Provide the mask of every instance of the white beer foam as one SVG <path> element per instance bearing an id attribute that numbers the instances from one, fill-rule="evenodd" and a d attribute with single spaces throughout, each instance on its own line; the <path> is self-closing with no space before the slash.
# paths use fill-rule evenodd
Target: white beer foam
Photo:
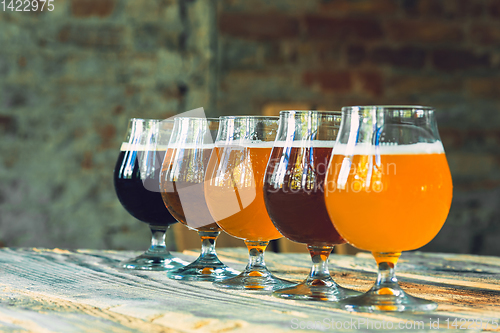
<path id="1" fill-rule="evenodd" d="M 444 148 L 440 140 L 432 143 L 421 143 L 402 145 L 387 143 L 382 143 L 378 146 L 374 146 L 370 144 L 360 144 L 353 146 L 346 144 L 337 144 L 334 148 L 333 155 L 372 155 L 376 154 L 381 155 L 405 155 L 428 154 L 444 154 Z"/>
<path id="2" fill-rule="evenodd" d="M 224 141 L 215 142 L 215 146 L 217 147 L 221 147 L 248 148 L 272 148 L 274 144 L 274 141 L 262 141 L 242 140 L 236 140 L 227 145 Z"/>
<path id="3" fill-rule="evenodd" d="M 280 140 L 274 142 L 274 147 L 285 147 L 302 148 L 300 147 L 306 148 L 310 147 L 317 148 L 333 148 L 335 145 L 336 140 L 304 140 L 284 141 Z"/>
<path id="4" fill-rule="evenodd" d="M 151 148 L 154 147 L 156 152 L 157 151 L 166 151 L 168 147 L 168 145 L 149 145 L 132 144 L 127 142 L 123 142 L 120 148 L 120 151 L 146 151 Z"/>
<path id="5" fill-rule="evenodd" d="M 216 146 L 212 143 L 173 143 L 167 148 L 178 149 L 212 149 Z"/>

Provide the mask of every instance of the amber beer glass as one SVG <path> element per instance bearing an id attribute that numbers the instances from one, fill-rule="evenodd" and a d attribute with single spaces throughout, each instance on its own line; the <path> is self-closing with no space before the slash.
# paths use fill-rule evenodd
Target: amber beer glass
<path id="1" fill-rule="evenodd" d="M 211 159 L 207 170 L 205 186 L 205 195 L 211 216 L 224 231 L 230 235 L 244 240 L 249 252 L 249 263 L 246 268 L 239 276 L 215 283 L 218 287 L 235 289 L 252 290 L 274 290 L 293 285 L 292 283 L 275 277 L 267 270 L 264 260 L 264 252 L 270 240 L 277 239 L 283 237 L 274 226 L 266 211 L 263 195 L 263 181 L 267 163 L 269 159 L 278 124 L 278 117 L 243 116 L 237 117 L 221 117 L 221 122 Z"/>
<path id="2" fill-rule="evenodd" d="M 264 184 L 264 197 L 268 213 L 276 228 L 287 238 L 293 241 L 306 244 L 311 255 L 313 264 L 309 276 L 301 283 L 293 287 L 276 291 L 272 294 L 282 298 L 295 299 L 336 301 L 359 293 L 340 287 L 331 277 L 328 268 L 328 259 L 335 245 L 345 243 L 334 227 L 327 211 L 324 198 L 324 183 L 328 165 L 339 128 L 341 117 L 340 112 L 300 111 L 280 111 L 280 120 L 278 132 L 267 168 Z"/>
<path id="3" fill-rule="evenodd" d="M 220 229 L 211 216 L 208 210 L 204 194 L 204 182 L 207 165 L 214 146 L 213 141 L 219 125 L 218 119 L 197 118 L 189 117 L 179 117 L 175 119 L 173 132 L 169 144 L 166 157 L 163 163 L 160 181 L 161 192 L 164 203 L 174 218 L 189 228 L 197 231 L 201 238 L 202 248 L 199 258 L 187 266 L 168 272 L 167 276 L 172 279 L 183 280 L 216 281 L 235 276 L 239 273 L 226 266 L 218 259 L 215 249 L 216 239 L 220 233 Z"/>
<path id="4" fill-rule="evenodd" d="M 407 295 L 398 285 L 394 272 L 394 268 L 402 251 L 414 250 L 426 244 L 434 238 L 445 222 L 452 201 L 452 181 L 444 151 L 438 132 L 434 110 L 428 107 L 412 106 L 365 106 L 361 107 L 346 107 L 342 109 L 342 123 L 327 174 L 327 189 L 325 199 L 328 212 L 337 230 L 353 246 L 372 252 L 378 265 L 378 278 L 373 288 L 364 295 L 340 301 L 342 308 L 353 311 L 423 311 L 436 309 L 436 303 Z"/>
<path id="5" fill-rule="evenodd" d="M 139 220 L 149 224 L 153 236 L 150 248 L 140 256 L 121 263 L 122 267 L 128 269 L 153 270 L 166 270 L 178 268 L 187 264 L 178 258 L 171 255 L 165 244 L 165 234 L 169 226 L 177 222 L 164 206 L 159 189 L 159 176 L 162 163 L 172 131 L 173 121 L 134 118 L 130 120 L 125 140 L 122 144 L 114 172 L 114 186 L 119 201 L 130 214 Z"/>

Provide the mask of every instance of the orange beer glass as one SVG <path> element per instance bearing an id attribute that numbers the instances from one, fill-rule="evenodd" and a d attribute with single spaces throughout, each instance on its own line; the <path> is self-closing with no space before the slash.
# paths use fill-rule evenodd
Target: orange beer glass
<path id="1" fill-rule="evenodd" d="M 407 295 L 398 285 L 394 272 L 394 268 L 402 251 L 413 250 L 425 245 L 435 237 L 445 222 L 452 201 L 452 180 L 432 108 L 416 106 L 366 106 L 343 108 L 342 123 L 327 173 L 325 200 L 328 212 L 336 229 L 346 241 L 358 248 L 372 252 L 378 265 L 378 279 L 372 289 L 363 295 L 340 301 L 342 308 L 353 311 L 425 311 L 436 309 L 436 303 Z"/>
<path id="2" fill-rule="evenodd" d="M 274 277 L 267 269 L 264 260 L 264 252 L 270 240 L 277 239 L 282 236 L 272 223 L 267 212 L 263 195 L 263 186 L 266 167 L 270 156 L 278 125 L 278 117 L 241 116 L 237 117 L 220 117 L 220 125 L 214 149 L 208 164 L 205 181 L 205 196 L 208 208 L 214 220 L 225 232 L 234 237 L 243 239 L 249 250 L 249 264 L 243 272 L 236 277 L 213 283 L 218 287 L 234 289 L 257 290 L 275 290 L 293 285 L 293 283 Z"/>

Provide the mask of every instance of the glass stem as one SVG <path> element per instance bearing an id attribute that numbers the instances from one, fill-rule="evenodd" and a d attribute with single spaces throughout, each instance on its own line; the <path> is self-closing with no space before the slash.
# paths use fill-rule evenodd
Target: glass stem
<path id="1" fill-rule="evenodd" d="M 151 245 L 148 251 L 149 252 L 156 252 L 169 253 L 169 252 L 166 248 L 166 244 L 165 240 L 166 232 L 168 228 L 168 226 L 160 226 L 150 225 L 150 227 L 152 234 Z"/>
<path id="2" fill-rule="evenodd" d="M 260 273 L 264 272 L 268 272 L 265 264 L 264 257 L 264 252 L 270 241 L 249 241 L 245 240 L 245 243 L 249 251 L 249 261 L 245 271 L 249 272 L 250 274 L 254 273 L 257 275 L 262 275 Z"/>
<path id="3" fill-rule="evenodd" d="M 220 233 L 220 231 L 197 231 L 201 239 L 201 253 L 198 259 L 203 262 L 209 262 L 220 261 L 218 260 L 215 248 L 216 240 Z"/>
<path id="4" fill-rule="evenodd" d="M 374 256 L 378 266 L 378 275 L 377 280 L 371 291 L 383 295 L 389 295 L 400 296 L 403 292 L 398 283 L 397 279 L 395 275 L 395 266 L 401 254 L 400 252 L 387 253 L 373 252 L 373 256 Z"/>
<path id="5" fill-rule="evenodd" d="M 308 279 L 312 284 L 325 284 L 322 281 L 331 279 L 330 273 L 328 267 L 328 259 L 334 247 L 333 245 L 328 245 L 320 246 L 312 245 L 308 244 L 308 249 L 310 253 L 312 261 L 312 267 Z"/>

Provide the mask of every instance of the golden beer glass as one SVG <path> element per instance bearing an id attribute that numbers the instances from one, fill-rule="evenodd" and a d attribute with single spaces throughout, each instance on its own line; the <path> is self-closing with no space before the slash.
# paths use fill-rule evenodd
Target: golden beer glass
<path id="1" fill-rule="evenodd" d="M 414 106 L 361 106 L 342 108 L 342 124 L 328 169 L 325 196 L 327 209 L 336 229 L 346 241 L 358 248 L 372 252 L 378 266 L 378 277 L 374 286 L 365 294 L 340 301 L 340 307 L 352 311 L 428 311 L 438 308 L 436 303 L 408 295 L 398 285 L 394 270 L 402 251 L 414 250 L 423 246 L 435 237 L 445 222 L 452 201 L 452 181 L 443 146 L 439 136 L 434 110 L 428 107 Z"/>
<path id="2" fill-rule="evenodd" d="M 188 265 L 168 272 L 167 275 L 170 279 L 196 281 L 215 281 L 235 276 L 239 273 L 228 267 L 218 259 L 215 249 L 215 242 L 220 233 L 220 229 L 210 215 L 205 201 L 204 188 L 205 171 L 214 146 L 213 137 L 217 131 L 219 123 L 218 119 L 186 117 L 177 117 L 174 121 L 174 127 L 160 175 L 160 187 L 163 200 L 167 208 L 175 219 L 189 228 L 197 231 L 201 239 L 201 254 L 195 261 Z"/>
<path id="3" fill-rule="evenodd" d="M 224 231 L 234 237 L 243 239 L 249 251 L 249 262 L 245 270 L 236 277 L 213 283 L 218 287 L 234 289 L 253 290 L 274 290 L 284 288 L 294 284 L 276 277 L 267 270 L 264 260 L 264 252 L 270 240 L 283 237 L 274 226 L 268 215 L 263 198 L 263 180 L 278 126 L 278 117 L 243 116 L 237 117 L 220 117 L 220 126 L 212 155 L 207 169 L 205 185 L 205 195 L 208 208 L 213 218 Z"/>

